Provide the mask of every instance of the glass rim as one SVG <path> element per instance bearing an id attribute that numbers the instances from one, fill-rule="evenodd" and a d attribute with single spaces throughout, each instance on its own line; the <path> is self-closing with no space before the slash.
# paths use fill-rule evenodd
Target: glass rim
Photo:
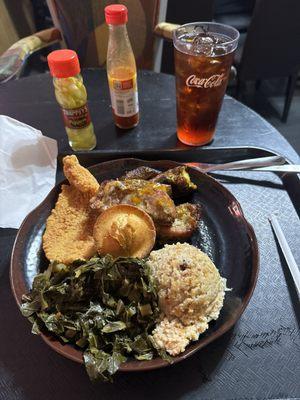
<path id="1" fill-rule="evenodd" d="M 179 41 L 181 40 L 176 36 L 176 35 L 179 30 L 186 27 L 194 25 L 194 26 L 199 25 L 199 26 L 204 25 L 216 26 L 232 30 L 233 33 L 235 33 L 236 37 L 226 42 L 222 42 L 222 46 L 229 45 L 235 42 L 239 39 L 240 35 L 239 31 L 235 28 L 230 25 L 215 22 L 211 22 L 200 21 L 196 22 L 193 22 L 181 25 L 173 31 L 173 42 L 175 46 L 175 39 Z"/>

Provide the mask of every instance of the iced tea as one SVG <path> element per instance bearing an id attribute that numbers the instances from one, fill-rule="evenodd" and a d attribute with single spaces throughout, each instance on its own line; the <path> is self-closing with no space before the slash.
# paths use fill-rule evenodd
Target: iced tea
<path id="1" fill-rule="evenodd" d="M 234 29 L 221 24 L 209 23 L 197 23 L 184 25 L 177 29 L 174 34 L 177 113 L 177 134 L 180 141 L 186 144 L 195 146 L 207 144 L 213 139 L 218 116 L 227 85 L 234 52 L 237 45 L 239 33 Z"/>

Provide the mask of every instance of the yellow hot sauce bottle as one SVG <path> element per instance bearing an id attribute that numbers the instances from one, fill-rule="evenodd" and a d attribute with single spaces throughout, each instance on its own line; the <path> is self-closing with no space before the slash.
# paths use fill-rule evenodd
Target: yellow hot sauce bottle
<path id="1" fill-rule="evenodd" d="M 95 148 L 96 144 L 96 138 L 87 103 L 87 94 L 80 71 L 79 59 L 75 51 L 66 49 L 67 50 L 57 50 L 50 53 L 47 58 L 50 72 L 53 77 L 53 82 L 55 90 L 55 96 L 61 108 L 65 127 L 71 148 L 76 151 L 83 150 L 91 150 Z"/>

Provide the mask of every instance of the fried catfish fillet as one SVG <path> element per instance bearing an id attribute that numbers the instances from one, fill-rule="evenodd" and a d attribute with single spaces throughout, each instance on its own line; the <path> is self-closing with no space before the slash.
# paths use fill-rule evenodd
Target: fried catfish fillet
<path id="1" fill-rule="evenodd" d="M 94 255 L 96 251 L 93 235 L 93 228 L 98 214 L 94 212 L 90 209 L 89 204 L 90 199 L 89 195 L 83 193 L 77 190 L 74 186 L 62 185 L 62 189 L 55 206 L 47 220 L 45 232 L 43 236 L 43 248 L 47 258 L 52 261 L 53 260 L 67 264 L 79 259 L 87 259 Z"/>
<path id="2" fill-rule="evenodd" d="M 98 214 L 90 208 L 89 203 L 91 197 L 98 191 L 99 185 L 97 181 L 89 171 L 81 166 L 75 156 L 68 156 L 63 159 L 64 171 L 65 175 L 69 181 L 70 185 L 62 185 L 62 189 L 54 208 L 47 220 L 45 232 L 43 236 L 43 248 L 48 259 L 57 261 L 68 264 L 77 259 L 86 259 L 91 257 L 96 251 L 93 235 L 93 227 Z"/>
<path id="3" fill-rule="evenodd" d="M 126 204 L 133 205 L 140 208 L 149 214 L 153 219 L 156 222 L 163 225 L 171 225 L 175 219 L 176 215 L 176 208 L 174 202 L 170 197 L 171 191 L 171 186 L 149 181 L 137 179 L 128 179 L 123 181 L 117 180 L 112 180 L 101 183 L 99 190 L 96 196 L 92 198 L 90 204 L 91 208 L 96 209 L 101 212 L 114 205 L 119 204 Z"/>
<path id="4" fill-rule="evenodd" d="M 74 155 L 64 157 L 63 162 L 63 169 L 65 177 L 68 179 L 69 183 L 82 193 L 89 195 L 90 197 L 94 196 L 97 192 L 99 188 L 99 184 L 95 177 L 85 168 L 80 165 L 76 156 Z"/>
<path id="5" fill-rule="evenodd" d="M 171 226 L 163 226 L 156 223 L 156 228 L 158 237 L 164 241 L 173 240 L 183 240 L 187 239 L 192 236 L 192 235 L 197 228 L 198 223 L 200 219 L 201 212 L 201 208 L 199 205 L 187 203 L 183 203 L 176 207 L 176 218 Z"/>

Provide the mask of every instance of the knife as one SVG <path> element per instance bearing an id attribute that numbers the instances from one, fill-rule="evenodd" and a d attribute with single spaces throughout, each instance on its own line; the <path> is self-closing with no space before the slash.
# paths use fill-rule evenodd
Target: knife
<path id="1" fill-rule="evenodd" d="M 270 222 L 271 224 L 276 237 L 279 243 L 287 264 L 289 268 L 291 274 L 294 281 L 299 298 L 300 298 L 300 272 L 292 253 L 277 219 L 275 215 L 271 215 Z"/>

